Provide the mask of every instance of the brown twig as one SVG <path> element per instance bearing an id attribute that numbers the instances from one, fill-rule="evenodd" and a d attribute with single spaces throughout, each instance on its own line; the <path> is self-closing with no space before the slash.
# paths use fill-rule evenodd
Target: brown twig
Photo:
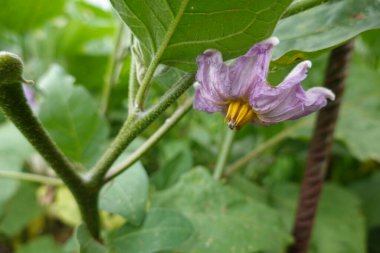
<path id="1" fill-rule="evenodd" d="M 329 161 L 330 153 L 333 141 L 334 132 L 339 112 L 341 102 L 345 87 L 345 83 L 353 46 L 353 42 L 349 42 L 331 51 L 325 75 L 325 86 L 330 89 L 336 94 L 336 100 L 330 103 L 318 113 L 317 119 L 310 147 L 304 176 L 301 189 L 298 207 L 294 226 L 293 233 L 295 240 L 294 244 L 289 248 L 289 253 L 304 253 L 308 252 L 308 247 L 320 195 Z"/>

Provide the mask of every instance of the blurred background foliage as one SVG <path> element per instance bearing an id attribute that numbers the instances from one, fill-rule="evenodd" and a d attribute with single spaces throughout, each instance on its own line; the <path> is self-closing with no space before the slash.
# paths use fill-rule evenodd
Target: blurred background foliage
<path id="1" fill-rule="evenodd" d="M 247 126 L 237 133 L 229 159 L 231 164 L 287 131 L 282 140 L 267 148 L 225 179 L 222 184 L 213 181 L 209 172 L 214 168 L 226 129 L 221 115 L 191 111 L 163 139 L 136 164 L 102 192 L 100 206 L 103 210 L 104 225 L 109 243 L 115 252 L 166 252 L 174 247 L 179 252 L 283 252 L 292 239 L 290 235 L 299 186 L 304 167 L 313 120 L 313 115 L 298 122 L 288 122 L 269 127 Z M 127 114 L 127 87 L 130 63 L 129 46 L 129 32 L 107 1 L 49 0 L 30 1 L 16 0 L 2 0 L 0 12 L 0 49 L 14 52 L 22 56 L 26 64 L 25 77 L 35 80 L 36 112 L 46 128 L 66 154 L 77 163 L 79 171 L 93 164 L 122 124 Z M 356 37 L 354 54 L 328 172 L 327 184 L 320 205 L 311 247 L 313 253 L 343 253 L 380 252 L 380 40 L 380 30 L 370 30 Z M 45 252 L 57 253 L 78 251 L 72 231 L 81 222 L 71 195 L 64 186 L 40 184 L 0 177 L 0 252 L 17 252 L 22 253 Z M 14 127 L 0 115 L 0 171 L 30 172 L 50 176 L 52 172 Z M 106 86 L 110 78 L 110 69 L 116 41 L 121 31 L 124 36 L 119 78 L 112 86 L 112 91 L 107 110 L 100 112 Z M 151 104 L 179 77 L 180 71 L 163 67 L 152 85 Z M 322 85 L 328 51 L 312 55 L 313 66 L 303 87 Z M 162 124 L 173 109 L 172 107 L 127 149 L 124 158 L 136 148 Z M 285 66 L 273 64 L 269 79 L 274 84 L 278 84 L 294 64 Z M 173 217 L 182 230 L 174 234 L 165 234 L 165 226 L 170 227 L 172 221 L 165 223 L 166 217 Z M 179 246 L 164 238 L 191 238 Z M 84 229 L 78 228 L 77 239 L 89 240 Z M 142 242 L 158 240 L 153 232 L 161 234 L 158 242 L 147 245 Z M 112 205 L 120 199 L 124 209 Z M 82 252 L 103 252 L 101 248 L 96 251 L 82 248 Z M 134 231 L 135 237 L 125 236 L 126 231 Z M 129 200 L 122 195 L 132 196 Z"/>

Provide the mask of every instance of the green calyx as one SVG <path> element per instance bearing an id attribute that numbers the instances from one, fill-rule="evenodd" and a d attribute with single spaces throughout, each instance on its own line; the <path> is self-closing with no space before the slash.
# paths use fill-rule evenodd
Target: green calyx
<path id="1" fill-rule="evenodd" d="M 24 65 L 21 59 L 18 55 L 8 52 L 4 51 L 0 51 L 0 85 L 6 84 L 21 83 L 25 83 L 30 84 L 33 82 L 28 80 L 24 80 L 23 75 L 23 71 Z"/>

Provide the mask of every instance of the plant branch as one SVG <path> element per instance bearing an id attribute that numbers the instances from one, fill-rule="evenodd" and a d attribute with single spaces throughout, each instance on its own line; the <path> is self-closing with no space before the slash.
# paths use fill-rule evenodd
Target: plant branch
<path id="1" fill-rule="evenodd" d="M 290 253 L 304 253 L 308 252 L 308 246 L 317 209 L 320 195 L 323 186 L 324 180 L 330 157 L 335 128 L 338 118 L 340 106 L 344 91 L 346 78 L 353 47 L 352 41 L 333 50 L 330 54 L 329 61 L 325 76 L 325 86 L 333 91 L 336 95 L 336 99 L 330 103 L 318 113 L 317 119 L 312 139 L 310 144 L 308 157 L 301 189 L 293 233 L 295 241 L 289 250 Z"/>
<path id="2" fill-rule="evenodd" d="M 236 132 L 228 128 L 226 128 L 225 140 L 224 141 L 220 152 L 218 158 L 216 166 L 214 170 L 214 172 L 213 176 L 215 180 L 219 180 L 222 174 L 226 164 L 230 151 L 232 147 L 233 141 Z"/>
<path id="3" fill-rule="evenodd" d="M 67 186 L 73 194 L 78 204 L 84 221 L 89 227 L 90 232 L 95 238 L 99 238 L 99 217 L 97 207 L 97 198 L 93 202 L 95 196 L 99 193 L 90 187 L 76 172 L 74 166 L 61 151 L 50 137 L 39 121 L 35 116 L 27 103 L 21 84 L 23 80 L 21 76 L 23 71 L 23 63 L 19 57 L 11 53 L 5 52 L 0 52 L 0 108 L 6 115 L 41 155 L 51 166 L 52 168 Z"/>
<path id="4" fill-rule="evenodd" d="M 31 173 L 20 172 L 5 170 L 0 170 L 0 177 L 3 178 L 26 181 L 55 186 L 59 186 L 63 185 L 63 182 L 59 179 L 46 176 L 39 175 Z"/>
<path id="5" fill-rule="evenodd" d="M 281 17 L 281 19 L 286 18 L 290 16 L 294 15 L 312 8 L 318 5 L 328 2 L 330 0 L 298 0 L 293 2 Z"/>
<path id="6" fill-rule="evenodd" d="M 123 172 L 127 169 L 137 161 L 148 151 L 158 142 L 159 142 L 164 135 L 174 126 L 180 121 L 183 116 L 191 109 L 192 105 L 192 98 L 190 98 L 174 112 L 156 132 L 152 135 L 137 149 L 124 161 L 112 169 L 108 174 L 105 179 L 105 183 L 111 180 Z"/>
<path id="7" fill-rule="evenodd" d="M 306 121 L 307 120 L 302 120 L 290 127 L 289 127 L 282 131 L 277 134 L 268 140 L 262 143 L 250 152 L 232 164 L 228 166 L 225 173 L 224 172 L 224 176 L 228 177 L 230 176 L 241 168 L 254 158 L 260 155 L 266 150 L 276 145 L 290 136 L 297 130 L 301 127 L 305 125 Z"/>
<path id="8" fill-rule="evenodd" d="M 157 118 L 185 92 L 192 84 L 194 79 L 193 75 L 187 74 L 170 90 L 166 93 L 156 105 L 148 111 L 143 113 L 140 117 L 134 118 L 129 118 L 124 124 L 112 143 L 91 171 L 90 180 L 94 185 L 102 185 L 104 181 L 104 177 L 114 162 L 127 146 Z"/>

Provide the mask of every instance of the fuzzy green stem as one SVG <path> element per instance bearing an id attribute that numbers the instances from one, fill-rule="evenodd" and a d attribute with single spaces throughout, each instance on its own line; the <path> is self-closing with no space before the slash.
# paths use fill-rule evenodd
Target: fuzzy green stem
<path id="1" fill-rule="evenodd" d="M 112 87 L 116 84 L 119 77 L 121 68 L 123 64 L 126 55 L 125 52 L 125 48 L 123 44 L 123 39 L 126 32 L 126 28 L 124 23 L 120 22 L 120 24 L 116 38 L 115 43 L 114 49 L 112 54 L 110 57 L 105 76 L 105 81 L 103 87 L 102 95 L 101 100 L 101 112 L 105 115 L 107 112 L 112 89 Z"/>
<path id="2" fill-rule="evenodd" d="M 329 1 L 330 0 L 297 0 L 299 1 L 294 1 L 281 17 L 282 19 L 299 13 Z"/>
<path id="3" fill-rule="evenodd" d="M 26 181 L 55 186 L 59 186 L 63 185 L 63 182 L 59 179 L 46 176 L 38 175 L 31 173 L 20 172 L 14 171 L 4 170 L 0 170 L 0 178 L 6 178 L 10 179 Z"/>
<path id="4" fill-rule="evenodd" d="M 90 177 L 91 182 L 96 185 L 102 185 L 104 181 L 104 177 L 116 159 L 133 140 L 142 132 L 171 105 L 192 85 L 194 79 L 193 76 L 188 74 L 183 77 L 172 89 L 167 92 L 155 106 L 148 111 L 136 117 L 129 117 L 122 127 L 117 136 L 92 170 Z"/>
<path id="5" fill-rule="evenodd" d="M 178 123 L 185 114 L 191 109 L 192 105 L 193 98 L 189 99 L 173 113 L 171 117 L 166 120 L 164 124 L 137 149 L 124 161 L 110 171 L 106 177 L 105 183 L 111 180 L 117 176 L 122 173 L 137 161 L 159 141 L 160 141 L 163 136 L 174 126 Z"/>
<path id="6" fill-rule="evenodd" d="M 27 103 L 20 83 L 2 83 L 0 86 L 0 106 L 5 115 L 9 118 L 20 131 L 51 166 L 57 174 L 67 186 L 73 194 L 80 208 L 83 220 L 89 227 L 90 231 L 94 237 L 98 238 L 99 234 L 99 217 L 97 207 L 97 198 L 93 195 L 97 196 L 98 192 L 93 190 L 90 185 L 88 187 L 75 171 L 73 165 L 65 156 L 51 139 L 31 110 Z"/>
<path id="7" fill-rule="evenodd" d="M 213 175 L 214 179 L 219 180 L 224 170 L 229 154 L 232 147 L 233 139 L 234 139 L 235 131 L 229 130 L 231 129 L 226 128 L 226 133 L 224 142 L 219 155 L 218 158 L 216 166 L 214 170 L 214 174 Z"/>
<path id="8" fill-rule="evenodd" d="M 229 176 L 237 171 L 251 160 L 256 157 L 260 155 L 269 148 L 270 148 L 276 145 L 285 139 L 289 137 L 297 130 L 301 127 L 304 126 L 306 121 L 303 120 L 292 126 L 287 128 L 261 144 L 254 149 L 243 157 L 227 167 L 226 171 L 224 174 L 225 176 Z"/>

